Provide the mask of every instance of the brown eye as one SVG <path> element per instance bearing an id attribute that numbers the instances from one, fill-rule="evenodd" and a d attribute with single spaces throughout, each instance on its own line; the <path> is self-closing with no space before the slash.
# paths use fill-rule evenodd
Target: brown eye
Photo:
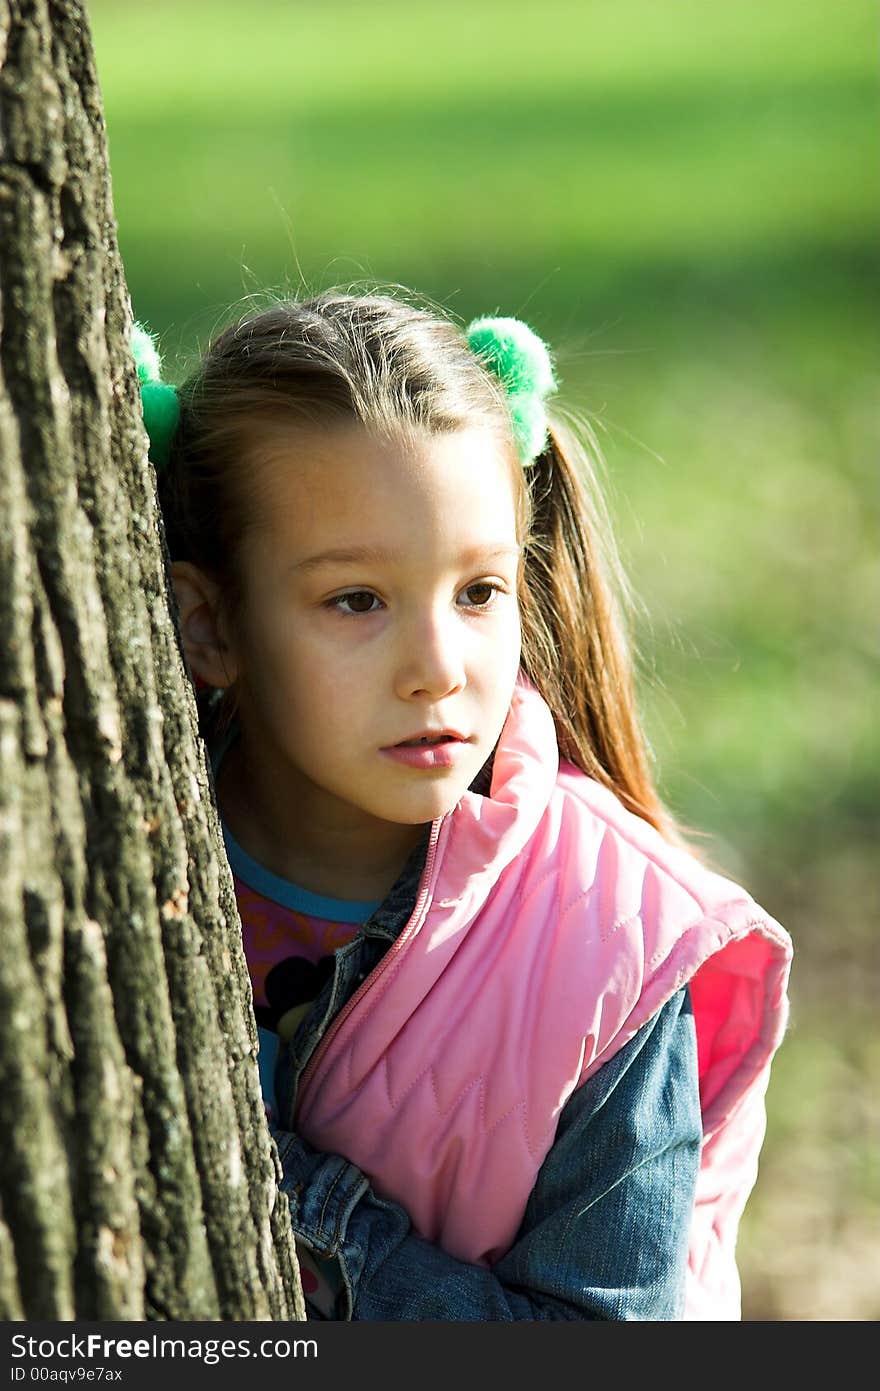
<path id="1" fill-rule="evenodd" d="M 465 592 L 472 606 L 477 607 L 485 607 L 489 605 L 498 591 L 497 586 L 487 582 L 480 582 L 469 586 Z"/>
<path id="2" fill-rule="evenodd" d="M 368 612 L 373 602 L 374 596 L 366 591 L 362 591 L 346 596 L 348 602 L 353 611 L 358 612 Z"/>
<path id="3" fill-rule="evenodd" d="M 372 607 L 373 603 L 378 601 L 376 596 L 368 591 L 351 591 L 347 593 L 335 596 L 328 601 L 328 606 L 340 612 L 356 615 L 368 614 L 375 611 Z"/>

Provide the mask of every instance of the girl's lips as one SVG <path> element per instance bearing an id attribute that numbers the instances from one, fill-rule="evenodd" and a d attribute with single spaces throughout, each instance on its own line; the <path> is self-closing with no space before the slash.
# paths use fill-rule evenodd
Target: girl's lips
<path id="1" fill-rule="evenodd" d="M 461 750 L 466 747 L 468 740 L 451 739 L 445 742 L 431 745 L 396 745 L 380 749 L 383 754 L 405 765 L 420 769 L 444 768 L 453 766 Z"/>

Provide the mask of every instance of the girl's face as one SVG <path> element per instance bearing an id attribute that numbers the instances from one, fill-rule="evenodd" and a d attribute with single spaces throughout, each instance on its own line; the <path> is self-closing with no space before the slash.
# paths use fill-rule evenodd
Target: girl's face
<path id="1" fill-rule="evenodd" d="M 415 826 L 453 808 L 492 751 L 504 724 L 520 664 L 520 624 L 516 593 L 520 558 L 511 463 L 495 438 L 480 429 L 427 437 L 412 446 L 378 441 L 356 426 L 325 430 L 277 430 L 254 464 L 253 521 L 241 548 L 246 605 L 233 642 L 244 744 L 257 755 L 256 767 L 275 769 L 302 811 L 325 825 L 353 826 L 370 819 Z M 432 748 L 401 750 L 404 743 L 447 731 L 457 737 Z"/>

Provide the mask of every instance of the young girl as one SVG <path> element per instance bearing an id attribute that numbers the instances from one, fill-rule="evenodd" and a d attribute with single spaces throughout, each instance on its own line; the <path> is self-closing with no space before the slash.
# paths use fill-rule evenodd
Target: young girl
<path id="1" fill-rule="evenodd" d="M 585 459 L 570 435 L 544 412 L 555 381 L 546 347 L 518 320 L 479 320 L 465 332 L 442 316 L 386 295 L 330 293 L 247 316 L 213 340 L 196 374 L 177 391 L 157 385 L 156 358 L 140 367 L 186 657 L 197 683 L 260 1028 L 261 1072 L 312 1317 L 475 1320 L 739 1318 L 740 1298 L 734 1251 L 738 1220 L 756 1175 L 770 1060 L 784 1030 L 790 938 L 742 889 L 704 867 L 683 845 L 652 784 L 634 704 L 629 660 L 611 596 Z"/>

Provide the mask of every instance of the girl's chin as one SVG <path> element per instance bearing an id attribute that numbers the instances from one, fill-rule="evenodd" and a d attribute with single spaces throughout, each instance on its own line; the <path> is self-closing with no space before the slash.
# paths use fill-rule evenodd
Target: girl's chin
<path id="1" fill-rule="evenodd" d="M 423 791 L 418 795 L 388 801 L 384 806 L 381 813 L 383 819 L 402 825 L 418 825 L 433 821 L 452 811 L 468 789 L 469 783 L 462 784 L 458 779 L 455 786 L 436 787 L 429 792 Z"/>

